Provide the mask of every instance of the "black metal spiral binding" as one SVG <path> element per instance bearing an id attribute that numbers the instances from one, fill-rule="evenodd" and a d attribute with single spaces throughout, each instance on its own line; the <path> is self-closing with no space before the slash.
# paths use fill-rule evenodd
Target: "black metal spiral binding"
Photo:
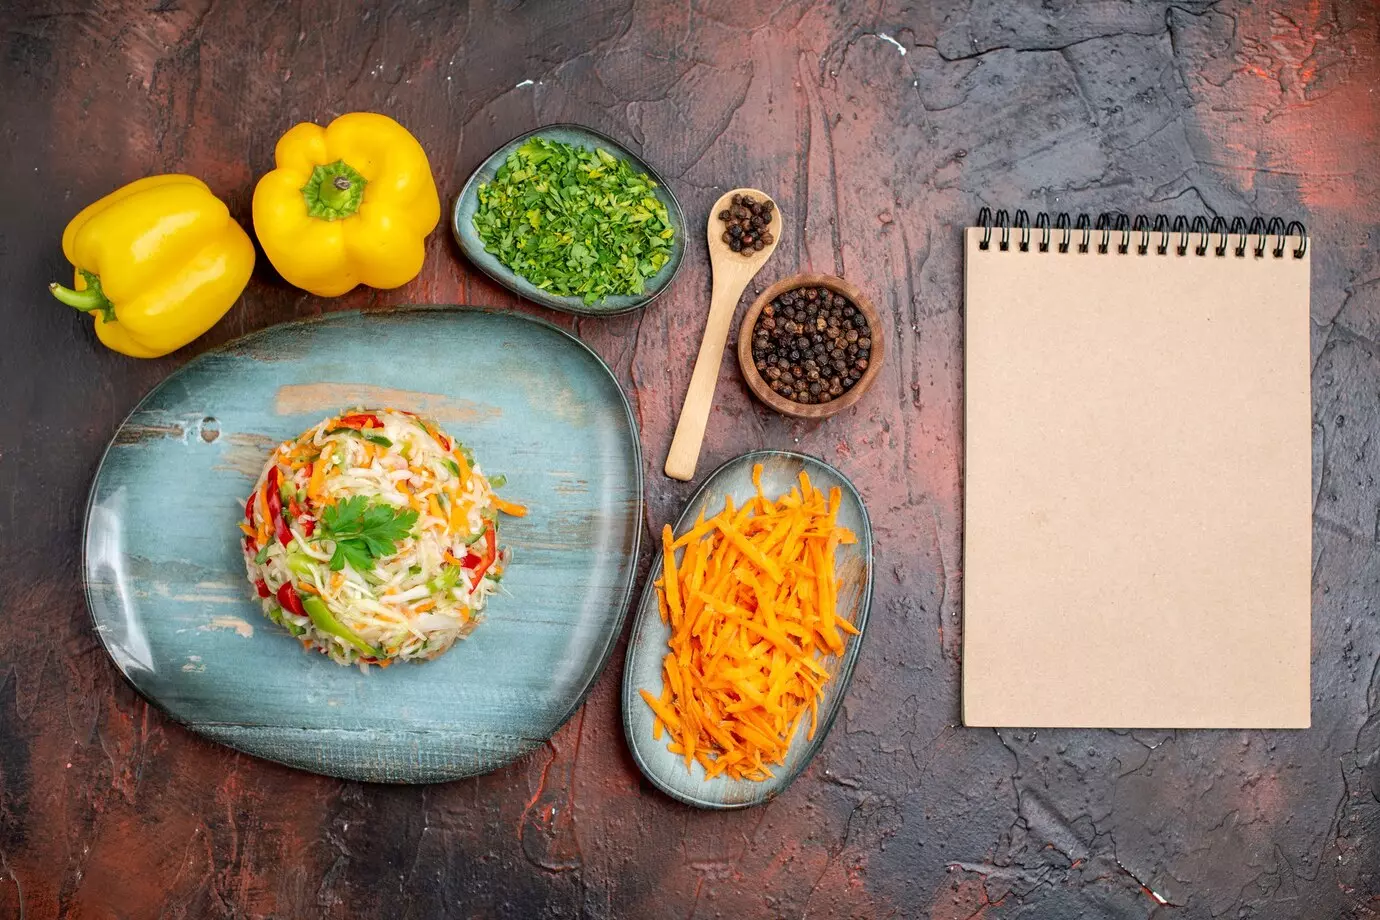
<path id="1" fill-rule="evenodd" d="M 1111 231 L 1112 215 L 1105 212 L 1096 217 L 1095 229 L 1101 232 L 1101 239 L 1097 248 L 1098 254 L 1107 254 L 1109 246 Z"/>
<path id="2" fill-rule="evenodd" d="M 1049 253 L 1052 238 L 1059 253 L 1067 253 L 1077 237 L 1077 253 L 1108 253 L 1115 235 L 1117 254 L 1127 254 L 1136 238 L 1135 255 L 1144 256 L 1150 254 L 1152 237 L 1159 236 L 1153 252 L 1166 256 L 1175 237 L 1174 250 L 1180 256 L 1192 255 L 1226 257 L 1245 258 L 1249 246 L 1255 258 L 1264 258 L 1267 251 L 1276 258 L 1283 258 L 1287 250 L 1297 259 L 1305 258 L 1311 240 L 1305 227 L 1299 220 L 1286 223 L 1279 217 L 1247 219 L 1198 216 L 1136 215 L 1132 217 L 1122 212 L 1103 212 L 1094 218 L 1085 212 L 1072 219 L 1067 212 L 1059 212 L 1052 220 L 1048 212 L 1036 212 L 1033 224 L 1027 211 L 1021 208 L 1012 216 L 1005 210 L 998 210 L 994 218 L 991 208 L 982 207 L 976 224 L 984 230 L 978 249 L 989 250 L 994 230 L 999 234 L 998 249 L 1009 252 L 1013 229 L 1019 232 L 1017 250 L 1029 252 L 1033 227 L 1038 233 L 1037 251 Z M 1298 237 L 1298 244 L 1289 251 L 1288 238 Z M 1091 244 L 1095 233 L 1098 241 L 1095 247 Z"/>
<path id="3" fill-rule="evenodd" d="M 1177 244 L 1176 251 L 1179 256 L 1184 256 L 1187 252 L 1189 241 L 1188 219 L 1180 214 L 1174 218 L 1172 229 L 1172 233 L 1177 233 L 1179 238 Z"/>
<path id="4" fill-rule="evenodd" d="M 1145 215 L 1137 215 L 1134 221 L 1132 228 L 1133 232 L 1141 233 L 1140 242 L 1137 248 L 1137 254 L 1142 256 L 1147 254 L 1149 246 L 1150 234 L 1149 224 L 1151 220 Z"/>
<path id="5" fill-rule="evenodd" d="M 1088 214 L 1080 214 L 1076 220 L 1074 227 L 1075 231 L 1082 231 L 1082 239 L 1078 246 L 1078 253 L 1087 253 L 1089 250 L 1089 246 L 1091 235 L 1091 222 Z"/>

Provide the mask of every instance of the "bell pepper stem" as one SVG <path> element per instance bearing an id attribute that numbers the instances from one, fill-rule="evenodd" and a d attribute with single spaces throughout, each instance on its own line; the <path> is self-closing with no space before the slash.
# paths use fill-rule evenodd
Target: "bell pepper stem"
<path id="1" fill-rule="evenodd" d="M 347 206 L 353 185 L 350 179 L 342 175 L 337 175 L 328 183 L 323 182 L 319 192 L 321 201 L 329 208 L 337 211 Z"/>
<path id="2" fill-rule="evenodd" d="M 347 218 L 356 213 L 361 203 L 367 181 L 362 174 L 340 159 L 333 163 L 316 166 L 301 191 L 307 206 L 309 216 L 329 221 Z"/>
<path id="3" fill-rule="evenodd" d="M 84 312 L 100 311 L 104 322 L 116 321 L 113 303 L 103 294 L 98 275 L 80 269 L 83 279 L 86 283 L 86 287 L 79 291 L 54 282 L 49 285 L 50 293 L 60 302 Z"/>

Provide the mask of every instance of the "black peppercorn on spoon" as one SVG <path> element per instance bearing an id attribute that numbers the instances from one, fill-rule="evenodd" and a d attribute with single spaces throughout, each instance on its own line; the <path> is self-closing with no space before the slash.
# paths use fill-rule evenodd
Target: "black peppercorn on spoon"
<path id="1" fill-rule="evenodd" d="M 665 466 L 666 476 L 687 482 L 694 477 L 730 326 L 738 302 L 747 285 L 769 259 L 779 242 L 784 223 L 779 207 L 771 203 L 776 215 L 770 242 L 751 252 L 734 251 L 724 239 L 719 213 L 731 206 L 734 195 L 749 195 L 761 204 L 772 200 L 764 192 L 751 188 L 736 188 L 722 195 L 710 210 L 707 231 L 708 244 L 713 280 L 710 306 L 704 334 Z"/>

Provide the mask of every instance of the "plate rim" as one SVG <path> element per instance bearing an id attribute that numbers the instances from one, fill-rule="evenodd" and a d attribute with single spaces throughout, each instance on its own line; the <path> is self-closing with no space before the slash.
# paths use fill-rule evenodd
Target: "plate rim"
<path id="1" fill-rule="evenodd" d="M 655 574 L 661 563 L 663 551 L 658 547 L 646 580 L 637 601 L 632 630 L 625 653 L 622 691 L 620 695 L 621 720 L 629 753 L 641 772 L 657 789 L 681 803 L 709 810 L 728 811 L 745 809 L 767 803 L 788 789 L 815 759 L 843 707 L 844 697 L 849 689 L 866 634 L 873 596 L 875 573 L 871 519 L 862 496 L 850 478 L 824 459 L 797 451 L 771 448 L 759 448 L 728 459 L 713 470 L 685 503 L 676 519 L 676 527 L 698 505 L 716 476 L 729 466 L 760 457 L 783 457 L 819 465 L 832 472 L 856 499 L 868 538 L 865 556 L 867 574 L 861 595 L 858 618 L 855 624 L 859 630 L 852 646 L 856 651 L 844 657 L 840 670 L 832 679 L 843 681 L 842 695 L 816 729 L 817 741 L 809 742 L 815 747 L 793 772 L 783 775 L 779 787 L 761 796 L 739 802 L 723 802 L 691 795 L 668 785 L 648 766 L 634 740 L 634 730 L 630 713 L 638 688 L 633 686 L 632 670 L 627 662 L 634 652 L 644 604 L 654 589 Z"/>
<path id="2" fill-rule="evenodd" d="M 451 204 L 450 223 L 452 235 L 468 263 L 515 295 L 549 309 L 581 316 L 604 317 L 618 316 L 644 309 L 664 294 L 671 286 L 680 272 L 689 240 L 686 234 L 683 206 L 670 186 L 656 169 L 639 154 L 620 141 L 594 128 L 571 122 L 556 122 L 543 125 L 509 139 L 484 156 L 467 178 Z M 469 196 L 483 169 L 500 151 L 531 138 L 556 129 L 573 129 L 593 136 L 631 157 L 651 177 L 670 199 L 679 222 L 683 242 L 670 274 L 659 288 L 650 295 L 643 294 L 631 304 L 614 309 L 597 309 L 584 305 L 581 298 L 550 294 L 542 291 L 504 266 L 509 277 L 497 274 L 481 263 L 472 253 L 472 247 L 460 229 L 459 211 L 462 202 Z M 532 291 L 520 289 L 512 279 L 527 285 Z"/>
<path id="3" fill-rule="evenodd" d="M 458 781 L 495 772 L 525 758 L 560 731 L 581 708 L 603 676 L 622 635 L 633 600 L 644 529 L 645 477 L 640 432 L 629 397 L 611 367 L 597 352 L 575 334 L 546 319 L 510 309 L 451 303 L 447 304 L 405 304 L 383 308 L 333 311 L 274 324 L 241 335 L 191 357 L 152 386 L 116 425 L 100 455 L 88 489 L 81 527 L 79 575 L 87 618 L 104 654 L 125 682 L 149 705 L 199 738 L 248 756 L 294 769 L 339 780 L 396 785 L 422 785 Z M 626 581 L 619 593 L 618 610 L 590 677 L 545 739 L 526 738 L 532 743 L 514 757 L 480 772 L 443 772 L 431 770 L 414 778 L 381 778 L 332 769 L 320 760 L 320 769 L 260 753 L 248 751 L 200 731 L 195 723 L 182 718 L 141 688 L 116 658 L 96 617 L 90 570 L 91 523 L 98 487 L 120 432 L 155 396 L 186 373 L 187 369 L 204 357 L 225 354 L 277 330 L 402 314 L 449 314 L 482 314 L 515 318 L 556 332 L 587 353 L 607 376 L 617 392 L 631 436 L 636 502 L 631 519 L 633 538 Z M 271 730 L 277 726 L 259 726 Z"/>

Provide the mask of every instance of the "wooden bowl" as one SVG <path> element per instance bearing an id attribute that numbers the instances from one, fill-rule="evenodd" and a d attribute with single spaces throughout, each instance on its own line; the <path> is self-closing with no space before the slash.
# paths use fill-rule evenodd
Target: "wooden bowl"
<path id="1" fill-rule="evenodd" d="M 748 309 L 740 327 L 737 354 L 741 372 L 750 390 L 759 400 L 782 414 L 800 418 L 817 419 L 831 416 L 856 404 L 873 383 L 882 364 L 885 352 L 884 336 L 880 318 L 870 299 L 851 283 L 837 276 L 802 273 L 780 280 L 763 291 Z M 786 398 L 774 392 L 755 366 L 752 354 L 753 329 L 763 308 L 781 294 L 802 287 L 822 287 L 848 298 L 868 321 L 872 342 L 868 367 L 855 385 L 838 398 L 826 403 L 802 404 Z"/>

